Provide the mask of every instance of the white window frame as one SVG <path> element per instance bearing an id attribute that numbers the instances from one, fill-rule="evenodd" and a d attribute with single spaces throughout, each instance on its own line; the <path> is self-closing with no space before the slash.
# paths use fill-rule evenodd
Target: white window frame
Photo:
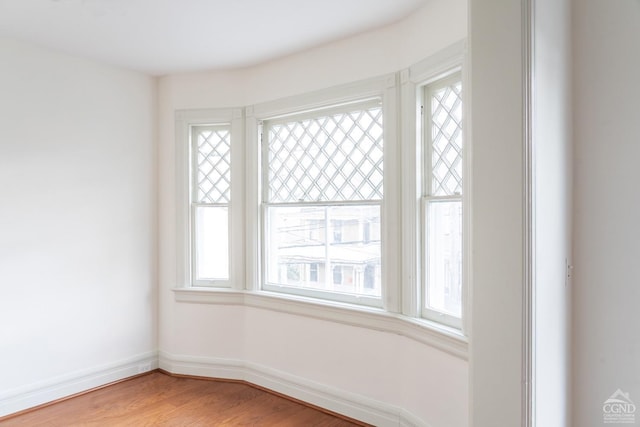
<path id="1" fill-rule="evenodd" d="M 383 308 L 388 311 L 399 312 L 399 302 L 400 286 L 398 269 L 399 247 L 400 243 L 398 221 L 400 199 L 399 194 L 398 166 L 399 142 L 396 123 L 396 78 L 395 74 L 304 95 L 258 105 L 247 108 L 247 158 L 255 165 L 247 175 L 249 180 L 247 195 L 248 211 L 247 247 L 250 248 L 247 259 L 247 277 L 254 273 L 255 285 L 254 290 L 352 304 Z M 336 293 L 280 286 L 266 283 L 265 258 L 265 205 L 263 201 L 263 171 L 260 135 L 262 122 L 290 115 L 296 115 L 317 110 L 329 111 L 334 107 L 363 101 L 379 97 L 382 103 L 384 125 L 383 129 L 384 151 L 384 161 L 383 198 L 380 202 L 381 216 L 381 255 L 382 273 L 381 298 Z M 350 203 L 331 202 L 326 204 L 344 205 Z"/>
<path id="2" fill-rule="evenodd" d="M 244 280 L 244 266 L 241 261 L 243 250 L 243 217 L 242 213 L 244 208 L 243 189 L 244 184 L 243 171 L 244 144 L 243 109 L 211 109 L 209 110 L 185 110 L 177 111 L 175 124 L 176 134 L 176 198 L 178 205 L 176 220 L 177 235 L 176 248 L 177 261 L 176 265 L 177 283 L 179 287 L 188 288 L 208 287 L 242 289 Z M 194 159 L 192 135 L 194 128 L 200 126 L 228 126 L 231 134 L 231 196 L 228 204 L 229 280 L 195 280 L 195 228 L 194 205 L 200 205 L 192 200 L 193 193 Z"/>
<path id="3" fill-rule="evenodd" d="M 421 223 L 422 254 L 421 259 L 422 264 L 421 287 L 421 313 L 422 317 L 460 329 L 462 325 L 462 312 L 460 317 L 455 316 L 428 308 L 425 304 L 425 298 L 429 284 L 428 248 L 429 243 L 428 222 L 428 211 L 431 204 L 448 201 L 460 201 L 465 216 L 463 198 L 465 193 L 464 188 L 460 195 L 448 196 L 440 196 L 431 194 L 432 175 L 433 171 L 431 167 L 432 153 L 431 126 L 426 124 L 430 119 L 429 97 L 434 91 L 447 86 L 453 81 L 462 80 L 461 67 L 454 67 L 447 74 L 440 76 L 426 84 L 420 86 L 421 110 L 422 143 L 423 151 L 421 174 L 422 178 L 422 190 L 420 219 Z M 465 157 L 466 145 L 463 140 L 463 165 Z M 463 181 L 469 181 L 463 166 Z M 464 287 L 461 282 L 463 288 L 462 292 L 464 295 Z M 463 263 L 464 261 L 464 249 L 463 251 Z M 464 283 L 464 273 L 462 279 Z"/>
<path id="4" fill-rule="evenodd" d="M 463 161 L 464 190 L 462 195 L 463 221 L 462 311 L 460 318 L 425 309 L 424 305 L 426 288 L 426 227 L 424 211 L 428 192 L 424 190 L 427 184 L 425 163 L 424 118 L 422 113 L 424 102 L 425 87 L 457 72 L 461 73 L 464 93 L 468 95 L 468 82 L 464 65 L 466 42 L 462 41 L 446 48 L 426 60 L 400 72 L 402 100 L 401 114 L 403 139 L 402 158 L 403 172 L 402 179 L 403 261 L 402 259 L 403 289 L 402 310 L 405 315 L 433 322 L 434 327 L 452 328 L 468 335 L 470 313 L 468 296 L 470 285 L 469 275 L 471 258 L 470 253 L 470 224 L 471 164 L 471 145 L 467 139 L 468 131 L 466 124 L 470 122 L 468 104 L 463 102 L 465 125 L 463 129 L 464 150 Z"/>
<path id="5" fill-rule="evenodd" d="M 269 208 L 286 207 L 344 207 L 351 206 L 376 205 L 382 211 L 382 199 L 355 201 L 350 200 L 346 201 L 307 202 L 291 202 L 281 203 L 268 201 L 268 192 L 267 183 L 268 175 L 266 159 L 268 154 L 267 137 L 270 127 L 284 123 L 322 116 L 344 113 L 353 109 L 366 109 L 383 105 L 380 98 L 359 100 L 351 103 L 337 105 L 298 114 L 293 114 L 263 121 L 261 132 L 262 156 L 262 201 L 261 206 L 262 223 L 262 236 L 267 242 L 267 225 Z M 381 297 L 340 293 L 316 289 L 292 287 L 268 282 L 267 248 L 265 243 L 262 252 L 262 289 L 276 292 L 287 293 L 308 297 L 381 307 L 382 306 Z M 340 277 L 342 277 L 342 264 L 325 264 L 325 275 L 334 274 L 336 267 L 340 267 Z M 326 245 L 337 242 L 330 238 L 335 236 L 335 229 Z M 334 285 L 338 283 L 331 281 Z"/>

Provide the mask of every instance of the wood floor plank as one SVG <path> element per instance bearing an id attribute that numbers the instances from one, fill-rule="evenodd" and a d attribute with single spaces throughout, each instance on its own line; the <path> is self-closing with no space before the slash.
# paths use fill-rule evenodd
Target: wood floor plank
<path id="1" fill-rule="evenodd" d="M 93 391 L 82 395 L 9 418 L 0 421 L 0 427 L 26 426 L 31 427 L 142 427 L 146 426 L 181 427 L 224 426 L 291 426 L 345 427 L 366 425 L 344 419 L 243 383 L 176 377 L 159 372 L 149 374 Z"/>

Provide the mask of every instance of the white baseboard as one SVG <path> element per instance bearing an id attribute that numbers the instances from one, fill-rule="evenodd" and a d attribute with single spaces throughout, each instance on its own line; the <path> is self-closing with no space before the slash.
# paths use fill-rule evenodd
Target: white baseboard
<path id="1" fill-rule="evenodd" d="M 82 371 L 78 371 L 62 376 L 56 377 L 46 381 L 27 385 L 0 393 L 0 417 L 14 413 L 76 394 L 158 368 L 158 359 L 157 352 L 153 351 L 113 363 Z"/>
<path id="2" fill-rule="evenodd" d="M 404 409 L 360 395 L 344 391 L 254 363 L 235 360 L 217 358 L 197 357 L 159 352 L 159 368 L 171 373 L 207 377 L 242 380 L 343 415 L 380 427 L 430 427 L 427 423 Z"/>
<path id="3" fill-rule="evenodd" d="M 427 423 L 404 409 L 360 395 L 348 392 L 254 363 L 228 359 L 176 355 L 164 352 L 149 352 L 110 364 L 54 378 L 45 382 L 32 384 L 0 393 L 0 417 L 4 416 L 60 399 L 155 369 L 159 368 L 171 373 L 213 378 L 242 380 L 343 415 L 380 427 L 431 427 Z"/>

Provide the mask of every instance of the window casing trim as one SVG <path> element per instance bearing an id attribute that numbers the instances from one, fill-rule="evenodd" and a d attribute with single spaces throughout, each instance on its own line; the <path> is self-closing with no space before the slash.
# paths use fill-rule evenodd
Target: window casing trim
<path id="1" fill-rule="evenodd" d="M 242 289 L 244 278 L 244 267 L 239 257 L 232 254 L 241 254 L 243 250 L 242 239 L 237 237 L 243 235 L 243 217 L 242 213 L 244 202 L 242 198 L 243 184 L 243 126 L 243 109 L 235 108 L 233 109 L 215 109 L 181 110 L 175 112 L 175 122 L 176 144 L 175 148 L 176 190 L 177 209 L 176 214 L 176 282 L 180 287 L 209 286 L 224 288 Z M 228 229 L 229 237 L 229 280 L 196 280 L 194 272 L 195 264 L 193 260 L 195 237 L 193 232 L 195 219 L 192 207 L 192 129 L 197 126 L 215 126 L 227 124 L 231 133 L 231 202 L 227 204 L 229 215 Z"/>
<path id="2" fill-rule="evenodd" d="M 383 136 L 384 142 L 384 173 L 383 190 L 384 198 L 381 202 L 381 225 L 382 295 L 379 302 L 366 298 L 343 298 L 335 293 L 331 299 L 337 302 L 363 302 L 383 307 L 387 311 L 400 312 L 399 302 L 401 293 L 398 268 L 399 241 L 399 230 L 394 225 L 399 214 L 399 181 L 398 177 L 399 142 L 396 120 L 397 77 L 395 73 L 307 94 L 287 98 L 247 107 L 246 111 L 247 159 L 258 167 L 250 168 L 259 172 L 250 171 L 246 176 L 254 182 L 247 182 L 248 234 L 255 230 L 260 239 L 247 238 L 247 247 L 251 249 L 247 257 L 247 278 L 252 277 L 254 290 L 268 289 L 275 290 L 280 288 L 266 285 L 264 246 L 265 237 L 264 222 L 265 206 L 262 202 L 263 196 L 262 178 L 264 171 L 262 144 L 256 144 L 251 141 L 260 141 L 262 122 L 290 116 L 305 115 L 316 110 L 329 111 L 342 108 L 346 105 L 381 101 L 384 120 Z M 313 293 L 293 291 L 306 297 Z M 316 293 L 316 297 L 330 296 Z"/>
<path id="3" fill-rule="evenodd" d="M 377 97 L 349 102 L 345 102 L 319 109 L 289 114 L 267 119 L 261 120 L 262 150 L 262 166 L 264 174 L 262 178 L 262 204 L 261 208 L 262 222 L 262 234 L 265 241 L 262 256 L 263 273 L 262 290 L 286 293 L 296 295 L 378 307 L 382 306 L 381 297 L 357 293 L 348 293 L 311 288 L 307 286 L 301 287 L 275 283 L 268 279 L 274 272 L 267 271 L 271 264 L 264 261 L 269 258 L 267 250 L 269 236 L 266 229 L 270 216 L 270 210 L 281 207 L 290 208 L 305 208 L 322 207 L 326 208 L 350 206 L 376 206 L 381 210 L 382 198 L 343 198 L 344 194 L 340 195 L 341 188 L 329 186 L 312 188 L 318 191 L 318 199 L 308 197 L 308 188 L 304 188 L 304 200 L 293 201 L 271 201 L 273 197 L 282 200 L 279 189 L 274 195 L 270 194 L 271 188 L 268 182 L 272 172 L 269 170 L 270 144 L 271 130 L 286 125 L 308 121 L 315 122 L 319 117 L 323 123 L 335 114 L 341 116 L 354 111 L 363 112 L 372 109 L 380 110 L 383 106 L 382 99 Z M 333 284 L 337 284 L 335 277 L 342 277 L 342 266 L 326 259 L 324 264 L 325 283 L 329 283 L 331 274 L 333 277 Z M 324 192 L 329 187 L 337 192 L 337 199 L 330 199 Z M 326 154 L 324 145 L 311 146 Z M 349 186 L 349 192 L 358 189 Z M 375 189 L 374 194 L 379 193 Z"/>
<path id="4" fill-rule="evenodd" d="M 423 265 L 423 271 L 421 279 L 421 297 L 420 304 L 422 317 L 431 320 L 460 329 L 464 315 L 462 311 L 459 317 L 430 308 L 426 306 L 426 299 L 427 289 L 430 285 L 429 277 L 431 269 L 428 265 L 430 256 L 429 251 L 430 244 L 428 231 L 430 218 L 429 213 L 430 207 L 435 206 L 439 202 L 459 202 L 463 210 L 462 214 L 464 218 L 466 205 L 464 201 L 464 185 L 468 180 L 467 171 L 464 166 L 466 146 L 463 141 L 462 171 L 463 187 L 460 193 L 448 195 L 433 195 L 432 181 L 434 172 L 432 168 L 433 145 L 432 137 L 430 97 L 437 91 L 449 86 L 454 83 L 462 80 L 461 65 L 439 75 L 434 79 L 429 79 L 428 83 L 419 85 L 420 96 L 422 107 L 422 144 L 423 150 L 422 173 L 422 194 L 420 208 L 422 248 L 424 252 L 421 257 Z M 462 256 L 464 261 L 467 255 L 463 244 Z M 467 271 L 463 271 L 462 281 L 464 282 Z M 465 286 L 462 282 L 462 293 L 464 294 Z M 462 238 L 467 233 L 463 228 Z M 465 126 L 462 131 L 464 141 Z"/>
<path id="5" fill-rule="evenodd" d="M 441 323 L 460 329 L 464 335 L 469 335 L 470 319 L 469 293 L 470 285 L 469 275 L 471 259 L 470 249 L 471 213 L 470 198 L 472 182 L 470 178 L 465 180 L 463 193 L 460 197 L 463 206 L 462 243 L 463 247 L 462 284 L 462 313 L 461 318 L 448 317 L 439 313 L 428 313 L 426 318 L 423 308 L 425 277 L 423 261 L 425 244 L 424 237 L 424 205 L 429 193 L 424 191 L 426 183 L 424 176 L 423 161 L 425 157 L 423 139 L 422 111 L 424 88 L 429 85 L 457 72 L 462 72 L 462 83 L 465 94 L 470 92 L 465 64 L 466 42 L 462 40 L 440 51 L 434 55 L 400 72 L 401 91 L 402 149 L 402 244 L 403 256 L 402 274 L 403 288 L 402 311 L 405 315 Z M 471 177 L 471 145 L 467 138 L 469 133 L 466 124 L 470 123 L 468 103 L 463 102 L 463 112 L 465 123 L 463 127 L 463 138 L 465 142 L 463 161 L 463 176 Z"/>

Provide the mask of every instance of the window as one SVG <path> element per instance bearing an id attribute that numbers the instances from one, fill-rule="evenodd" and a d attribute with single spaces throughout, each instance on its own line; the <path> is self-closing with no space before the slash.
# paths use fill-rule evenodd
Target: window
<path id="1" fill-rule="evenodd" d="M 368 222 L 364 222 L 362 231 L 363 235 L 362 234 L 363 243 L 369 243 L 370 241 L 370 223 Z"/>
<path id="2" fill-rule="evenodd" d="M 332 220 L 333 240 L 334 243 L 338 243 L 342 242 L 342 220 Z"/>
<path id="3" fill-rule="evenodd" d="M 318 280 L 318 263 L 314 263 L 310 264 L 309 274 L 309 278 L 310 282 L 317 282 Z"/>
<path id="4" fill-rule="evenodd" d="M 337 266 L 333 267 L 333 284 L 336 285 L 342 285 L 343 277 L 343 273 L 342 266 Z"/>
<path id="5" fill-rule="evenodd" d="M 376 266 L 373 264 L 368 264 L 365 266 L 364 273 L 364 284 L 365 288 L 373 288 L 375 284 L 376 280 Z"/>
<path id="6" fill-rule="evenodd" d="M 244 120 L 242 110 L 238 109 L 200 109 L 176 111 L 176 194 L 178 202 L 176 209 L 176 222 L 177 228 L 176 251 L 177 258 L 176 275 L 179 288 L 198 287 L 222 287 L 244 289 L 244 265 L 240 258 L 244 252 L 243 231 L 247 224 L 236 213 L 244 211 L 243 184 L 243 169 L 235 166 L 244 154 L 243 143 L 241 138 Z"/>
<path id="7" fill-rule="evenodd" d="M 230 125 L 200 125 L 191 127 L 191 200 L 192 236 L 192 273 L 195 285 L 205 285 L 229 279 L 229 204 L 231 200 L 231 158 Z"/>
<path id="8" fill-rule="evenodd" d="M 368 266 L 375 265 L 379 273 L 381 262 L 381 205 L 383 197 L 383 111 L 380 99 L 376 98 L 262 121 L 262 195 L 264 242 L 263 246 L 264 270 L 264 289 L 373 305 L 381 305 L 381 274 L 365 273 Z M 288 280 L 287 264 L 304 263 L 315 266 L 307 277 L 295 282 Z M 323 274 L 319 274 L 317 266 L 322 266 Z M 362 225 L 367 224 L 366 234 Z"/>
<path id="9" fill-rule="evenodd" d="M 462 82 L 460 71 L 424 86 L 423 99 L 424 163 L 422 208 L 424 241 L 423 316 L 454 326 L 460 327 L 462 314 L 463 254 L 463 181 Z"/>

